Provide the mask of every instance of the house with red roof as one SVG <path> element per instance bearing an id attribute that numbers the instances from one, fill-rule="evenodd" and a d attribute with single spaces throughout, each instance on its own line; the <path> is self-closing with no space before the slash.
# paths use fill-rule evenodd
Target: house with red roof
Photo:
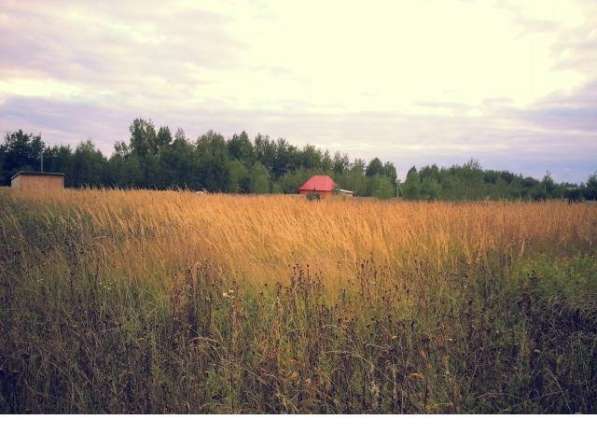
<path id="1" fill-rule="evenodd" d="M 315 175 L 306 181 L 298 190 L 299 194 L 308 195 L 314 195 L 320 198 L 326 198 L 337 192 L 347 195 L 352 196 L 352 192 L 345 190 L 339 190 L 332 178 L 326 175 Z"/>

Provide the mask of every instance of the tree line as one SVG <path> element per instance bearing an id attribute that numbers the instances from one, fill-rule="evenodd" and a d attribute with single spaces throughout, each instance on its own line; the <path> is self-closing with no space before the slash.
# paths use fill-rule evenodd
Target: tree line
<path id="1" fill-rule="evenodd" d="M 483 170 L 474 160 L 462 166 L 442 168 L 432 165 L 418 170 L 413 166 L 402 184 L 398 180 L 395 166 L 376 157 L 368 162 L 359 158 L 352 160 L 346 155 L 338 152 L 333 155 L 312 145 L 299 148 L 281 138 L 276 140 L 259 134 L 252 141 L 245 131 L 228 139 L 210 130 L 193 141 L 180 128 L 173 134 L 167 126 L 156 127 L 151 121 L 138 118 L 129 126 L 130 137 L 128 142 L 116 142 L 111 157 L 104 156 L 90 140 L 82 142 L 74 148 L 68 145 L 47 145 L 40 136 L 26 133 L 21 130 L 7 133 L 0 147 L 0 183 L 8 185 L 12 176 L 19 170 L 39 170 L 43 156 L 44 171 L 65 172 L 65 185 L 69 187 L 101 187 L 167 189 L 180 188 L 213 192 L 246 193 L 295 193 L 300 185 L 314 174 L 329 174 L 341 188 L 351 190 L 358 196 L 371 196 L 382 198 L 401 196 L 408 199 L 447 200 L 505 199 L 545 199 L 549 198 L 596 199 L 597 176 L 591 176 L 586 184 L 556 184 L 548 174 L 542 181 L 503 171 Z"/>
<path id="2" fill-rule="evenodd" d="M 426 166 L 419 170 L 413 166 L 408 172 L 405 180 L 400 187 L 400 195 L 408 199 L 441 200 L 482 200 L 486 199 L 529 200 L 566 199 L 570 201 L 591 200 L 597 200 L 597 173 L 590 176 L 585 184 L 556 183 L 548 172 L 541 180 L 530 177 L 514 174 L 508 171 L 483 170 L 477 161 L 472 160 L 463 165 L 446 168 L 440 168 L 435 165 Z"/>

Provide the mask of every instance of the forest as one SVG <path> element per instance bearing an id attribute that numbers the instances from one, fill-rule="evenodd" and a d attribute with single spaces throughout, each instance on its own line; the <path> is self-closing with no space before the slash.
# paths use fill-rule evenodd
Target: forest
<path id="1" fill-rule="evenodd" d="M 354 191 L 356 196 L 371 196 L 379 198 L 401 197 L 405 199 L 440 200 L 473 200 L 498 199 L 541 200 L 555 198 L 564 198 L 572 201 L 597 199 L 597 172 L 582 184 L 558 183 L 547 173 L 541 180 L 505 171 L 485 170 L 474 160 L 447 168 L 431 165 L 420 168 L 412 167 L 403 182 L 398 179 L 396 168 L 393 163 L 375 158 L 369 161 L 358 158 L 351 160 L 348 155 L 337 152 L 333 155 L 310 144 L 300 148 L 281 138 L 275 139 L 259 134 L 252 141 L 245 131 L 228 139 L 212 130 L 191 141 L 180 128 L 173 135 L 168 126 L 156 127 L 152 121 L 138 118 L 130 126 L 130 142 L 115 142 L 113 155 L 106 157 L 91 140 L 83 141 L 74 148 L 69 145 L 49 145 L 39 136 L 19 130 L 7 133 L 0 145 L 0 184 L 9 186 L 11 177 L 19 170 L 40 170 L 42 159 L 44 171 L 65 173 L 66 187 L 95 187 L 204 190 L 210 192 L 245 193 L 296 193 L 298 187 L 312 175 L 325 173 L 332 177 L 340 188 Z"/>

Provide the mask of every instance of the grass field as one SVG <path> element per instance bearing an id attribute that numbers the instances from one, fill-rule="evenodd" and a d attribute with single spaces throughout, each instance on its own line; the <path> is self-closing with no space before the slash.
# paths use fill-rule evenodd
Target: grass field
<path id="1" fill-rule="evenodd" d="M 181 192 L 68 190 L 57 195 L 27 196 L 0 190 L 0 408 L 1 412 L 140 413 L 188 412 L 211 413 L 392 413 L 597 412 L 597 207 L 591 204 L 482 202 L 456 204 L 346 199 L 309 202 L 300 197 L 208 195 Z"/>

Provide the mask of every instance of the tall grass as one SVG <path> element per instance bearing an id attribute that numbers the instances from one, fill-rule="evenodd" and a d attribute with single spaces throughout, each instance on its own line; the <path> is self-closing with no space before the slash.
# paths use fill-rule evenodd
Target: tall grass
<path id="1" fill-rule="evenodd" d="M 597 264 L 595 255 L 597 207 L 588 204 L 542 203 L 417 203 L 347 200 L 309 202 L 297 197 L 267 196 L 198 195 L 186 192 L 113 191 L 89 190 L 37 196 L 0 192 L 0 411 L 9 412 L 443 412 L 595 412 L 597 404 Z"/>

